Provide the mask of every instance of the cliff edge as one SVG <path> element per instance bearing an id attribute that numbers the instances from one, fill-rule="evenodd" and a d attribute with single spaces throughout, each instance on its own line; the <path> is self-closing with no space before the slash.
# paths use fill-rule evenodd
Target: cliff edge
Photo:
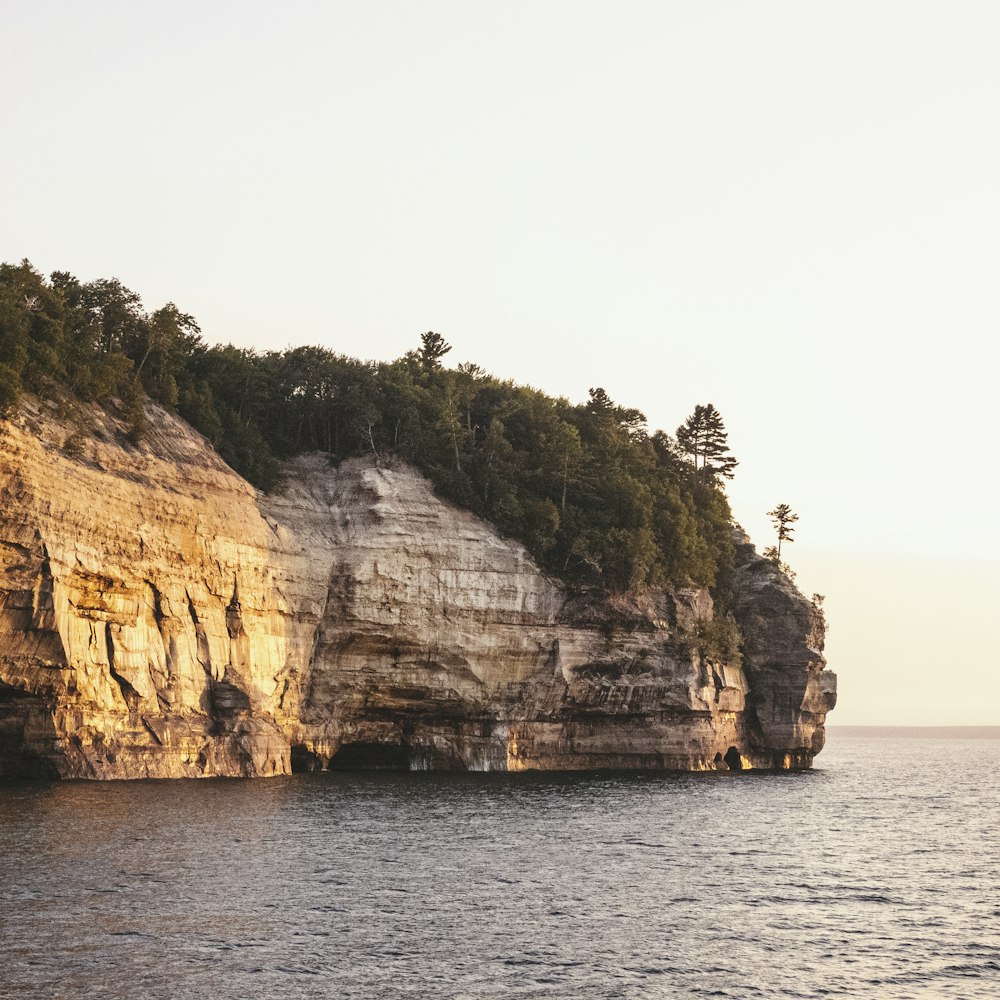
<path id="1" fill-rule="evenodd" d="M 540 571 L 524 548 L 434 494 L 427 480 L 409 466 L 352 459 L 335 468 L 320 454 L 292 461 L 282 492 L 265 497 L 228 468 L 200 435 L 168 411 L 149 406 L 151 431 L 137 447 L 126 443 L 112 416 L 93 408 L 92 423 L 103 430 L 81 437 L 54 404 L 27 399 L 12 419 L 0 421 L 0 774 L 96 778 L 271 775 L 331 766 L 498 770 L 616 768 L 707 770 L 808 767 L 823 745 L 825 715 L 835 704 L 836 677 L 824 667 L 822 617 L 780 572 L 740 535 L 733 611 L 743 636 L 743 653 L 721 660 L 703 640 L 715 610 L 707 589 L 683 588 L 628 600 L 572 594 Z"/>

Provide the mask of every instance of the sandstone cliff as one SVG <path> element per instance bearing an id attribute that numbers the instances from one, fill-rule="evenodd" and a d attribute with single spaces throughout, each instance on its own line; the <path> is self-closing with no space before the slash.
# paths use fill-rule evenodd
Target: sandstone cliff
<path id="1" fill-rule="evenodd" d="M 476 769 L 635 767 L 695 770 L 807 767 L 823 745 L 825 715 L 835 704 L 835 676 L 824 668 L 822 626 L 808 600 L 741 539 L 735 612 L 745 637 L 743 661 L 721 662 L 702 651 L 699 636 L 714 612 L 708 591 L 692 588 L 631 601 L 599 602 L 569 594 L 539 571 L 523 547 L 499 536 L 489 525 L 437 498 L 426 481 L 411 468 L 353 460 L 333 469 L 321 455 L 297 459 L 281 494 L 263 497 L 221 462 L 204 440 L 175 416 L 151 408 L 153 431 L 140 446 L 126 445 L 113 419 L 95 408 L 88 413 L 95 431 L 81 437 L 53 405 L 30 400 L 14 418 L 0 422 L 0 773 L 103 778 L 286 774 L 294 768 L 353 766 Z"/>

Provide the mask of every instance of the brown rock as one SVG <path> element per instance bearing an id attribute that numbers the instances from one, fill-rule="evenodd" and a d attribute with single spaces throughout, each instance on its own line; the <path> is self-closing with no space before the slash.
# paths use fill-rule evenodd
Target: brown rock
<path id="1" fill-rule="evenodd" d="M 151 406 L 152 434 L 138 447 L 126 445 L 111 417 L 95 408 L 88 415 L 103 430 L 71 456 L 60 449 L 72 430 L 43 403 L 30 401 L 15 419 L 0 423 L 0 773 L 107 778 L 279 774 L 328 766 L 496 769 L 627 767 L 724 770 L 730 767 L 805 767 L 822 746 L 824 717 L 835 701 L 835 676 L 824 669 L 821 633 L 808 601 L 748 545 L 741 546 L 736 613 L 746 638 L 744 662 L 720 663 L 698 653 L 697 628 L 713 611 L 709 592 L 695 588 L 612 602 L 569 593 L 541 572 L 521 545 L 500 537 L 489 525 L 437 498 L 424 478 L 403 464 L 382 469 L 363 459 L 332 468 L 323 455 L 298 458 L 280 495 L 263 497 L 227 467 L 201 437 L 176 417 Z"/>

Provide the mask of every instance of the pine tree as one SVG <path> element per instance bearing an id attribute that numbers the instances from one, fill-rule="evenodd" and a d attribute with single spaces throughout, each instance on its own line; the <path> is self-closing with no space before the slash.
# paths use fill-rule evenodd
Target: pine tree
<path id="1" fill-rule="evenodd" d="M 429 331 L 421 335 L 421 347 L 418 355 L 422 366 L 427 372 L 440 367 L 440 359 L 452 349 L 440 333 Z"/>
<path id="2" fill-rule="evenodd" d="M 775 552 L 775 561 L 780 563 L 781 545 L 783 541 L 793 542 L 794 525 L 800 517 L 793 512 L 789 505 L 783 503 L 778 505 L 771 511 L 767 512 L 777 532 L 778 542 Z"/>
<path id="3" fill-rule="evenodd" d="M 692 458 L 695 475 L 706 479 L 733 478 L 734 470 L 738 463 L 729 451 L 727 434 L 721 415 L 712 403 L 704 405 L 697 405 L 692 415 L 677 429 L 676 438 L 680 449 Z"/>
<path id="4" fill-rule="evenodd" d="M 588 390 L 589 399 L 586 405 L 587 410 L 594 413 L 602 413 L 609 412 L 614 409 L 614 403 L 611 398 L 603 387 L 593 387 Z"/>

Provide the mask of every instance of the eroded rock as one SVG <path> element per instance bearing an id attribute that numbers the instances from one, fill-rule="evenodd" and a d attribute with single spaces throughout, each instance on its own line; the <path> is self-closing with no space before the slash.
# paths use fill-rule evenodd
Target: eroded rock
<path id="1" fill-rule="evenodd" d="M 71 457 L 60 450 L 71 430 L 44 404 L 30 401 L 14 420 L 0 422 L 0 773 L 106 778 L 277 774 L 333 766 L 483 769 L 633 767 L 696 770 L 807 766 L 822 746 L 824 715 L 835 704 L 835 676 L 824 668 L 821 634 L 808 601 L 748 545 L 742 545 L 736 613 L 747 639 L 744 662 L 721 663 L 698 653 L 697 622 L 713 614 L 709 592 L 693 588 L 614 603 L 568 593 L 541 572 L 521 545 L 500 537 L 489 525 L 437 498 L 425 478 L 404 465 L 382 468 L 359 458 L 333 468 L 323 455 L 299 458 L 281 494 L 265 498 L 229 469 L 199 435 L 176 417 L 151 406 L 152 434 L 138 447 L 126 445 L 106 413 L 91 411 L 93 422 L 108 429 Z"/>

